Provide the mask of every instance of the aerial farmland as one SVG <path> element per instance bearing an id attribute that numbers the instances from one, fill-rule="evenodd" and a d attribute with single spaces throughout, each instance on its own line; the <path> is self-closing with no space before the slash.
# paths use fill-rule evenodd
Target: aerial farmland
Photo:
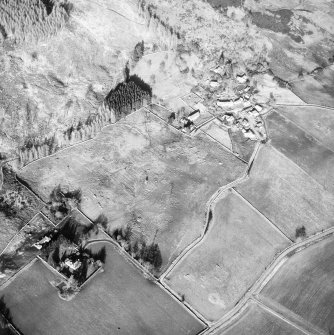
<path id="1" fill-rule="evenodd" d="M 334 330 L 334 239 L 334 2 L 327 0 L 93 0 L 0 0 L 0 334 L 9 335 L 297 335 L 334 335 Z"/>

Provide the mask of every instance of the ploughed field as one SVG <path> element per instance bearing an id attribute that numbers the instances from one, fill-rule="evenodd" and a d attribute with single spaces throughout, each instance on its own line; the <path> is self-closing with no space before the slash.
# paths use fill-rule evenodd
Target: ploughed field
<path id="1" fill-rule="evenodd" d="M 5 296 L 5 300 L 12 313 L 14 324 L 26 335 L 53 335 L 64 334 L 79 335 L 136 334 L 140 335 L 157 334 L 172 334 L 189 335 L 196 334 L 203 329 L 203 325 L 181 305 L 158 286 L 152 282 L 144 278 L 141 272 L 123 258 L 110 242 L 97 242 L 90 247 L 99 249 L 104 246 L 106 247 L 106 261 L 103 272 L 99 273 L 86 284 L 79 294 L 70 301 L 61 300 L 58 296 L 57 291 L 49 282 L 56 279 L 56 275 L 47 268 L 38 260 L 18 275 L 13 281 L 1 288 L 0 294 Z"/>
<path id="2" fill-rule="evenodd" d="M 254 303 L 250 303 L 246 308 L 238 319 L 229 326 L 226 330 L 215 333 L 218 335 L 283 335 L 303 335 L 304 333 L 299 330 L 286 322 L 263 309 Z"/>
<path id="3" fill-rule="evenodd" d="M 334 308 L 333 304 L 334 296 L 334 287 L 333 283 L 334 273 L 334 238 L 331 237 L 313 245 L 289 258 L 266 286 L 262 289 L 261 296 L 271 301 L 274 305 L 282 306 L 286 314 L 291 312 L 304 319 L 304 323 L 309 322 L 326 332 L 330 329 L 334 329 Z"/>
<path id="4" fill-rule="evenodd" d="M 281 106 L 276 108 L 277 111 L 286 118 L 294 123 L 298 127 L 304 130 L 308 134 L 317 140 L 321 142 L 324 146 L 333 151 L 334 151 L 334 110 L 330 110 L 326 108 L 323 108 L 311 106 Z"/>
<path id="5" fill-rule="evenodd" d="M 237 186 L 238 192 L 262 213 L 288 237 L 294 241 L 296 238 L 296 228 L 305 227 L 308 236 L 327 228 L 333 226 L 334 206 L 334 195 L 326 190 L 324 187 L 293 162 L 271 145 L 267 144 L 260 149 L 257 157 L 254 162 L 250 175 L 250 179 L 243 183 Z"/>
<path id="6" fill-rule="evenodd" d="M 55 186 L 60 184 L 73 189 L 81 188 L 83 196 L 81 210 L 94 221 L 102 212 L 108 217 L 110 231 L 117 227 L 131 225 L 135 234 L 143 234 L 149 244 L 153 241 L 158 242 L 162 255 L 164 268 L 189 244 L 200 235 L 205 223 L 206 202 L 218 188 L 229 183 L 242 176 L 247 166 L 243 162 L 203 135 L 193 139 L 170 127 L 146 109 L 142 109 L 130 115 L 116 124 L 105 128 L 95 139 L 68 149 L 29 165 L 23 169 L 20 175 L 40 196 L 46 200 Z"/>
<path id="7" fill-rule="evenodd" d="M 334 171 L 333 167 L 334 161 L 334 152 L 324 146 L 321 142 L 310 135 L 307 131 L 308 125 L 306 125 L 306 130 L 298 126 L 284 116 L 283 116 L 274 111 L 267 119 L 267 128 L 268 128 L 272 146 L 278 150 L 307 173 L 310 177 L 314 179 L 327 190 L 333 193 L 334 191 Z M 327 113 L 333 113 L 333 110 L 328 110 Z M 324 125 L 324 123 L 321 119 L 321 124 Z"/>
<path id="8" fill-rule="evenodd" d="M 172 289 L 178 293 L 183 294 L 186 301 L 201 313 L 209 320 L 213 321 L 218 319 L 231 309 L 261 274 L 277 253 L 289 245 L 289 240 L 275 228 L 251 206 L 234 191 L 228 191 L 216 205 L 213 212 L 213 221 L 205 238 L 193 251 L 180 262 L 166 278 L 166 284 L 170 285 Z"/>

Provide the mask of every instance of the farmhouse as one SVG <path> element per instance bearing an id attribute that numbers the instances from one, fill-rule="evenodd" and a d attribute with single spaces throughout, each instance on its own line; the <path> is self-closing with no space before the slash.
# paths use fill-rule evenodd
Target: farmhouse
<path id="1" fill-rule="evenodd" d="M 211 80 L 210 85 L 211 87 L 215 88 L 219 86 L 220 85 L 218 81 L 216 80 Z"/>
<path id="2" fill-rule="evenodd" d="M 81 265 L 81 262 L 78 260 L 77 260 L 74 262 L 73 262 L 69 259 L 67 258 L 65 261 L 65 265 L 71 269 L 73 271 L 77 270 Z"/>
<path id="3" fill-rule="evenodd" d="M 198 103 L 197 103 L 194 107 L 195 110 L 199 110 L 200 113 L 203 114 L 207 112 L 207 107 L 200 102 Z"/>
<path id="4" fill-rule="evenodd" d="M 247 74 L 241 74 L 236 76 L 237 81 L 241 84 L 245 84 L 247 82 L 248 78 L 246 75 Z"/>
<path id="5" fill-rule="evenodd" d="M 38 242 L 34 243 L 33 245 L 36 249 L 40 250 L 42 247 L 44 243 L 48 243 L 51 239 L 50 237 L 46 236 Z"/>
<path id="6" fill-rule="evenodd" d="M 194 122 L 200 115 L 200 110 L 198 109 L 190 113 L 188 117 L 187 118 L 189 121 Z"/>

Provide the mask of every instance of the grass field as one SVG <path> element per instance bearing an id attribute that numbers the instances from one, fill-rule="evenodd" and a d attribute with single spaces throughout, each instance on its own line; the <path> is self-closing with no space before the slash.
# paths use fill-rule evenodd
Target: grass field
<path id="1" fill-rule="evenodd" d="M 334 152 L 334 111 L 329 110 L 324 108 L 320 108 L 311 106 L 307 107 L 283 106 L 281 107 L 276 107 L 276 110 L 282 115 L 293 122 L 298 126 L 304 129 L 312 136 L 322 143 L 325 146 Z"/>
<path id="2" fill-rule="evenodd" d="M 278 232 L 259 214 L 239 196 L 230 191 L 218 202 L 214 209 L 212 226 L 201 244 L 188 256 L 166 277 L 166 283 L 180 294 L 184 294 L 186 301 L 193 306 L 209 320 L 213 321 L 218 319 L 235 305 L 235 304 L 260 275 L 273 258 L 276 253 L 288 246 L 290 241 Z"/>
<path id="3" fill-rule="evenodd" d="M 142 335 L 157 334 L 168 335 L 172 334 L 189 335 L 196 334 L 204 327 L 178 303 L 170 297 L 155 284 L 145 279 L 140 272 L 123 258 L 114 248 L 111 244 L 105 244 L 107 253 L 105 271 L 95 276 L 72 301 L 63 301 L 58 297 L 56 289 L 51 286 L 49 281 L 54 279 L 54 275 L 37 260 L 30 268 L 22 273 L 9 285 L 2 289 L 0 293 L 5 295 L 5 300 L 13 315 L 14 322 L 25 335 L 56 335 L 60 334 L 85 335 L 135 334 Z M 105 243 L 97 243 L 95 248 L 100 248 Z"/>
<path id="4" fill-rule="evenodd" d="M 3 251 L 3 253 L 0 257 L 1 270 L 0 285 L 4 282 L 21 268 L 27 264 L 35 257 L 39 254 L 39 250 L 32 246 L 37 242 L 48 232 L 55 226 L 39 213 L 34 218 L 27 223 L 21 230 L 10 242 Z"/>
<path id="5" fill-rule="evenodd" d="M 305 334 L 287 323 L 259 307 L 255 303 L 251 303 L 246 309 L 238 320 L 234 323 L 226 330 L 221 332 L 217 332 L 217 335 L 284 335 L 303 335 Z"/>
<path id="6" fill-rule="evenodd" d="M 211 122 L 208 123 L 202 127 L 201 128 L 202 132 L 203 131 L 217 141 L 227 148 L 231 150 L 232 150 L 232 145 L 229 133 L 227 128 L 224 127 L 220 122 L 215 119 Z"/>
<path id="7" fill-rule="evenodd" d="M 284 156 L 269 145 L 265 145 L 260 151 L 251 171 L 249 180 L 237 187 L 238 191 L 254 206 L 268 218 L 286 234 L 290 239 L 295 239 L 295 228 L 305 226 L 307 235 L 310 235 L 329 227 L 333 226 L 334 206 L 334 196 L 330 193 L 324 190 L 323 187 Z"/>
<path id="8" fill-rule="evenodd" d="M 334 293 L 333 279 L 334 273 L 334 238 L 330 237 L 292 256 L 279 270 L 270 282 L 264 288 L 260 294 L 280 304 L 322 329 L 326 332 L 330 329 L 334 329 L 334 305 L 333 307 Z"/>
<path id="9" fill-rule="evenodd" d="M 267 126 L 271 140 L 271 144 L 278 150 L 303 169 L 308 174 L 317 181 L 329 191 L 334 192 L 334 171 L 332 167 L 334 162 L 334 152 L 328 149 L 322 145 L 310 135 L 283 116 L 280 115 L 274 111 L 267 119 Z"/>
<path id="10" fill-rule="evenodd" d="M 70 189 L 82 188 L 83 197 L 80 209 L 92 219 L 96 219 L 99 214 L 103 213 L 108 217 L 110 229 L 131 223 L 134 231 L 144 234 L 148 243 L 152 242 L 154 236 L 161 249 L 164 267 L 170 263 L 184 248 L 200 235 L 205 222 L 205 210 L 207 201 L 218 188 L 240 177 L 246 169 L 245 164 L 226 151 L 219 145 L 204 137 L 189 138 L 174 130 L 147 111 L 141 110 L 113 126 L 109 126 L 93 140 L 72 148 L 67 149 L 53 156 L 34 163 L 23 169 L 21 175 L 41 197 L 46 198 L 57 184 L 68 185 Z"/>
<path id="11" fill-rule="evenodd" d="M 324 106 L 334 107 L 334 64 L 332 66 L 321 71 L 317 74 L 313 76 L 305 76 L 302 80 L 294 82 L 292 85 L 292 91 L 304 101 L 311 104 L 316 104 Z"/>
<path id="12" fill-rule="evenodd" d="M 0 210 L 0 227 L 1 231 L 0 242 L 0 252 L 5 248 L 7 244 L 10 240 L 34 215 L 38 213 L 43 206 L 42 202 L 18 182 L 15 177 L 15 173 L 8 169 L 9 168 L 3 167 L 3 182 L 2 189 L 0 189 L 0 197 L 8 193 L 14 194 L 17 199 L 21 197 L 26 204 L 22 208 L 18 208 L 12 213 L 7 213 L 3 210 Z"/>

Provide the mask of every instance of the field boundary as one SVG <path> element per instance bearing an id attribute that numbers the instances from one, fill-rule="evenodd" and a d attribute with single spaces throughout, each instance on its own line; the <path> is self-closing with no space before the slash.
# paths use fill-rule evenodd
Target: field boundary
<path id="1" fill-rule="evenodd" d="M 276 106 L 282 106 L 301 107 L 314 107 L 324 109 L 330 110 L 334 110 L 334 107 L 321 105 L 314 104 L 310 104 L 305 102 L 305 104 L 291 104 L 277 103 L 273 105 Z M 294 94 L 299 98 L 293 91 L 292 93 Z M 301 97 L 300 99 L 302 100 Z"/>
<path id="2" fill-rule="evenodd" d="M 9 241 L 3 250 L 1 251 L 0 256 L 2 256 L 5 251 L 10 244 L 25 228 L 28 224 L 40 214 L 45 218 L 46 218 L 41 212 L 37 212 L 28 222 L 27 221 L 24 225 Z M 52 225 L 52 227 L 56 227 L 55 226 L 49 219 L 47 219 Z"/>
<path id="3" fill-rule="evenodd" d="M 6 287 L 18 276 L 24 271 L 33 265 L 37 260 L 36 256 L 35 258 L 34 258 L 13 275 L 7 279 L 4 283 L 0 285 L 1 290 L 2 289 Z"/>
<path id="4" fill-rule="evenodd" d="M 206 329 L 208 327 L 208 323 L 206 319 L 196 310 L 188 304 L 186 304 L 179 299 L 177 294 L 173 292 L 170 288 L 165 286 L 160 280 L 155 277 L 138 262 L 134 259 L 115 241 L 107 234 L 107 233 L 103 232 L 110 238 L 105 240 L 103 239 L 92 240 L 86 243 L 85 247 L 91 244 L 96 243 L 110 243 L 116 249 L 115 251 L 119 253 L 124 259 L 137 268 L 140 272 L 144 274 L 144 278 L 150 280 L 158 286 L 164 291 L 181 306 L 189 313 L 189 312 L 201 322 Z"/>
<path id="5" fill-rule="evenodd" d="M 290 242 L 290 243 L 294 243 L 294 241 L 290 238 L 275 224 L 260 211 L 249 201 L 244 197 L 234 188 L 232 188 L 232 192 L 244 202 L 254 211 L 259 215 L 278 233 L 284 238 Z"/>
<path id="6" fill-rule="evenodd" d="M 167 275 L 169 275 L 177 265 L 177 263 L 181 261 L 191 250 L 201 243 L 205 236 L 209 228 L 210 221 L 209 216 L 210 211 L 213 211 L 212 206 L 219 200 L 220 196 L 229 190 L 237 185 L 242 183 L 248 179 L 248 176 L 253 163 L 256 158 L 261 146 L 261 143 L 258 143 L 254 150 L 254 151 L 246 167 L 246 169 L 243 175 L 237 179 L 228 184 L 221 187 L 211 196 L 207 203 L 206 208 L 206 218 L 204 226 L 201 235 L 185 248 L 170 265 L 160 277 L 160 281 L 164 281 Z"/>
<path id="7" fill-rule="evenodd" d="M 296 314 L 292 311 L 279 304 L 279 303 L 272 300 L 261 295 L 250 298 L 261 308 L 265 310 L 276 317 L 282 320 L 301 331 L 307 335 L 327 335 L 327 334 L 303 318 Z"/>
<path id="8" fill-rule="evenodd" d="M 289 257 L 307 248 L 308 247 L 334 235 L 334 226 L 321 232 L 315 234 L 309 237 L 302 241 L 293 244 L 289 246 L 285 249 L 275 258 L 272 261 L 267 267 L 266 269 L 253 285 L 253 286 L 249 288 L 245 294 L 239 301 L 232 310 L 231 310 L 215 323 L 211 328 L 206 330 L 202 335 L 214 334 L 215 332 L 225 328 L 233 319 L 235 314 L 238 313 L 241 308 L 250 301 L 253 296 L 259 294 L 263 287 L 268 283 Z"/>
<path id="9" fill-rule="evenodd" d="M 293 161 L 288 157 L 281 152 L 270 143 L 270 148 L 271 148 L 280 156 L 284 158 L 288 161 L 300 171 L 303 173 L 314 182 L 321 188 L 325 191 L 331 194 L 333 194 L 334 193 L 326 189 L 324 185 L 320 184 L 320 182 L 318 181 L 307 172 L 300 166 Z"/>
<path id="10" fill-rule="evenodd" d="M 287 116 L 283 114 L 278 110 L 274 109 L 276 110 L 273 111 L 280 115 L 283 119 L 285 119 L 290 122 L 297 128 L 302 131 L 309 137 L 322 147 L 328 150 L 333 154 L 334 154 L 334 151 L 330 148 L 329 148 L 322 142 L 317 137 L 313 136 L 310 132 L 300 125 L 299 125 L 294 121 L 292 120 Z M 334 108 L 333 109 L 334 111 Z"/>

